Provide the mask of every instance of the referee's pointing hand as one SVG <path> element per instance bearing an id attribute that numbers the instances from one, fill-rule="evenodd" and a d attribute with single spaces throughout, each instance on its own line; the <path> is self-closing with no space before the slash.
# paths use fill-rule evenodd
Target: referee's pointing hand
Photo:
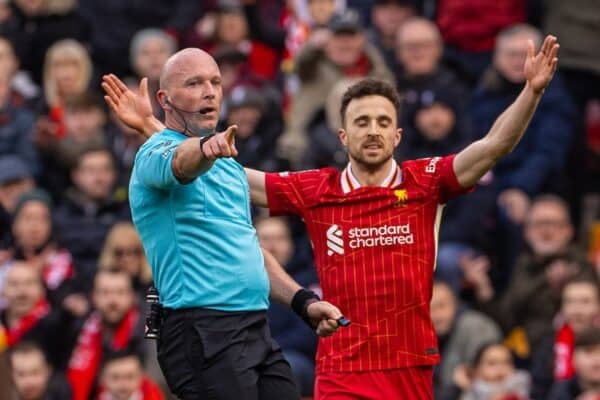
<path id="1" fill-rule="evenodd" d="M 316 333 L 323 338 L 331 335 L 336 332 L 340 325 L 339 325 L 337 321 L 342 315 L 339 309 L 330 303 L 325 301 L 318 301 L 308 305 L 307 312 L 309 317 L 316 327 Z"/>
<path id="2" fill-rule="evenodd" d="M 238 155 L 238 152 L 235 146 L 235 136 L 237 132 L 237 125 L 231 125 L 225 131 L 216 134 L 211 137 L 202 144 L 202 151 L 205 157 L 212 160 L 223 157 L 234 157 Z"/>

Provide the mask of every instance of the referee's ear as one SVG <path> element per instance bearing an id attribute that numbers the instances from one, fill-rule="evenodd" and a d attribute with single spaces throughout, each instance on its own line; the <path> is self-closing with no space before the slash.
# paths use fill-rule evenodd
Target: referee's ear
<path id="1" fill-rule="evenodd" d="M 156 94 L 157 100 L 160 105 L 164 110 L 168 110 L 170 111 L 172 109 L 170 99 L 167 93 L 164 89 L 159 89 Z"/>

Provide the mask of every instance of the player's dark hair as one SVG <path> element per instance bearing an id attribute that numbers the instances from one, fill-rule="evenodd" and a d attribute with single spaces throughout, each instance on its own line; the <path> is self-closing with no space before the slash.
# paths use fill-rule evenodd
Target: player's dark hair
<path id="1" fill-rule="evenodd" d="M 398 115 L 400 104 L 400 98 L 394 86 L 387 82 L 382 80 L 371 78 L 366 78 L 351 86 L 347 89 L 342 98 L 340 110 L 343 125 L 345 122 L 345 112 L 350 102 L 354 99 L 358 99 L 363 97 L 375 95 L 387 98 L 394 106 Z"/>

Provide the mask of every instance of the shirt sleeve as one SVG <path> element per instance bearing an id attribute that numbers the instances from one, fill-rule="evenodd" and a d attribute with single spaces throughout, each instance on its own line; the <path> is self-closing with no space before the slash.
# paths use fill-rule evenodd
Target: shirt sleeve
<path id="1" fill-rule="evenodd" d="M 265 179 L 266 191 L 269 211 L 271 215 L 300 214 L 301 216 L 314 199 L 320 182 L 320 176 L 316 170 L 310 170 L 312 171 L 295 172 L 267 173 Z"/>
<path id="2" fill-rule="evenodd" d="M 180 143 L 169 140 L 162 140 L 140 150 L 135 162 L 135 173 L 140 182 L 146 186 L 156 189 L 166 189 L 181 184 L 173 173 L 172 166 L 172 160 L 176 150 Z"/>
<path id="3" fill-rule="evenodd" d="M 472 191 L 472 187 L 463 188 L 458 181 L 453 166 L 454 154 L 443 157 L 433 157 L 420 159 L 408 162 L 409 168 L 413 173 L 419 183 L 427 187 L 437 195 L 439 204 L 444 204 L 453 198 L 465 193 Z"/>

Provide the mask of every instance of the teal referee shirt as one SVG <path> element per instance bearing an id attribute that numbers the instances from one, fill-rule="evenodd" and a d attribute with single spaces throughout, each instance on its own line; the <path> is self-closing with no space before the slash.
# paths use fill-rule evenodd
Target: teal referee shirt
<path id="1" fill-rule="evenodd" d="M 230 158 L 217 159 L 211 169 L 188 184 L 181 184 L 173 174 L 171 166 L 172 158 L 178 145 L 188 137 L 169 128 L 151 137 L 138 151 L 130 181 L 129 194 L 133 220 L 141 238 L 163 306 L 174 309 L 196 307 L 227 311 L 264 310 L 268 308 L 269 283 L 255 230 L 251 222 L 248 185 L 246 175 L 241 165 Z"/>

